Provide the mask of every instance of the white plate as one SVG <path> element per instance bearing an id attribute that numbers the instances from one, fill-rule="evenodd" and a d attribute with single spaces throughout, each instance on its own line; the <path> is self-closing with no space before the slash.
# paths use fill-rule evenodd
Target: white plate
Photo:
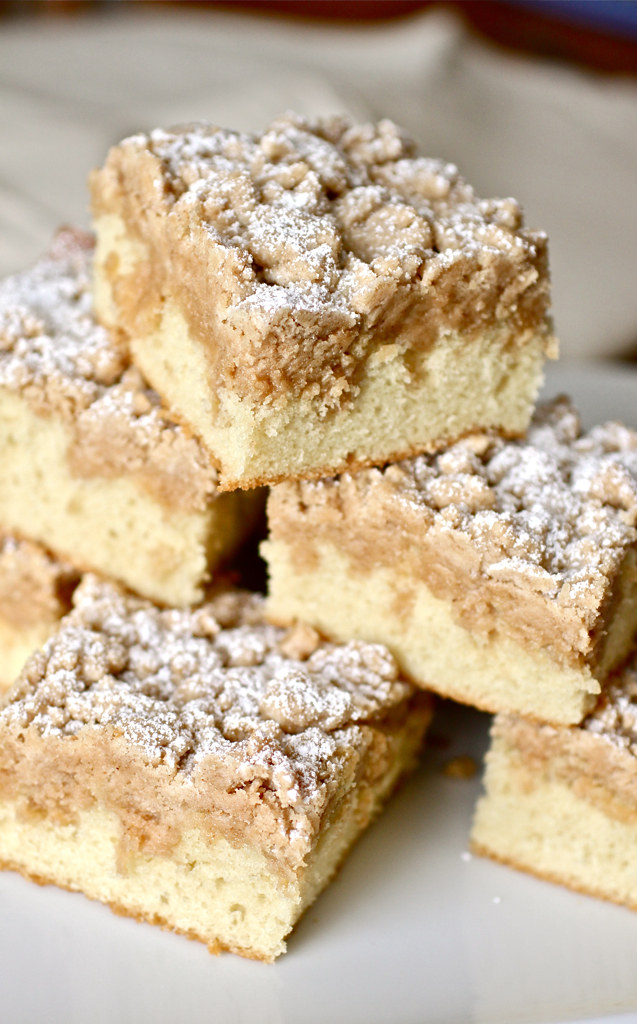
<path id="1" fill-rule="evenodd" d="M 598 1019 L 637 1022 L 637 949 L 637 914 L 579 895 L 466 854 L 467 836 L 480 781 L 454 781 L 441 774 L 442 762 L 458 753 L 483 753 L 488 717 L 473 711 L 446 704 L 433 732 L 453 738 L 449 747 L 434 746 L 420 770 L 355 849 L 335 882 L 311 909 L 289 942 L 289 953 L 271 967 L 227 955 L 214 959 L 198 944 L 119 917 L 79 896 L 29 884 L 13 874 L 0 875 L 0 1020 L 9 1024 L 144 1024 L 150 1022 L 293 1024 L 424 1024 L 514 1024 Z M 582 408 L 587 425 L 614 416 L 637 427 L 637 371 L 616 366 L 566 365 L 551 368 L 546 393 L 568 390 Z"/>

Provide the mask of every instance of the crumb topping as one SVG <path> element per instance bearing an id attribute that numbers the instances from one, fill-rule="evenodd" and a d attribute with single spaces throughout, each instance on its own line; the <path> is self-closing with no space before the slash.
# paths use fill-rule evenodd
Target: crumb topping
<path id="1" fill-rule="evenodd" d="M 259 401 L 282 402 L 286 393 L 306 393 L 325 412 L 350 400 L 357 393 L 359 369 L 379 345 L 426 349 L 445 330 L 473 336 L 487 325 L 506 323 L 522 344 L 534 336 L 551 350 L 545 235 L 524 228 L 519 205 L 512 199 L 479 199 L 451 163 L 416 155 L 414 143 L 390 120 L 359 126 L 339 117 L 311 121 L 290 113 L 273 121 L 259 137 L 199 123 L 132 136 L 112 150 L 104 168 L 92 178 L 95 216 L 116 212 L 132 240 L 141 241 L 154 265 L 141 300 L 134 287 L 135 273 L 119 275 L 116 259 L 99 266 L 112 288 L 122 325 L 129 331 L 157 308 L 164 292 L 181 295 L 175 276 L 189 279 L 179 304 L 188 314 L 191 331 L 205 344 L 216 378 Z"/>
<path id="2" fill-rule="evenodd" d="M 303 661 L 283 653 L 290 633 L 262 622 L 262 598 L 240 592 L 223 594 L 195 610 L 163 610 L 125 594 L 112 585 L 87 575 L 74 595 L 74 609 L 48 644 L 29 661 L 2 716 L 6 725 L 20 729 L 30 726 L 44 736 L 74 737 L 86 730 L 109 730 L 122 737 L 147 764 L 166 766 L 188 784 L 209 764 L 228 764 L 242 781 L 257 778 L 276 794 L 283 806 L 299 806 L 316 795 L 326 781 L 333 779 L 356 738 L 358 725 L 384 717 L 413 694 L 412 687 L 399 679 L 395 662 L 384 647 L 355 642 L 340 646 L 320 641 Z"/>
<path id="3" fill-rule="evenodd" d="M 93 318 L 91 292 L 91 274 L 93 238 L 77 230 L 64 230 L 59 233 L 47 254 L 30 269 L 0 282 L 0 386 L 23 393 L 41 415 L 53 411 L 72 423 L 74 442 L 69 454 L 74 471 L 81 475 L 144 474 L 162 498 L 178 507 L 202 509 L 216 490 L 217 476 L 198 440 L 168 417 L 157 396 L 134 367 L 130 367 L 124 348 Z"/>
<path id="4" fill-rule="evenodd" d="M 92 312 L 90 274 L 92 239 L 81 232 L 61 231 L 54 241 L 48 253 L 27 271 L 10 276 L 0 283 L 0 384 L 14 390 L 23 390 L 35 386 L 46 391 L 50 401 L 58 394 L 74 411 L 86 407 L 99 393 L 100 389 L 116 382 L 121 375 L 126 361 L 123 350 L 115 345 L 105 330 L 95 323 Z"/>
<path id="5" fill-rule="evenodd" d="M 117 383 L 103 390 L 87 408 L 82 410 L 76 420 L 74 445 L 69 454 L 73 468 L 82 475 L 116 476 L 124 472 L 137 475 L 145 480 L 148 488 L 156 497 L 170 505 L 190 510 L 203 510 L 217 491 L 217 473 L 199 442 L 186 430 L 168 419 L 156 392 L 148 388 L 136 367 L 129 367 Z"/>
<path id="6" fill-rule="evenodd" d="M 360 303 L 354 295 L 365 286 L 364 269 L 402 281 L 413 279 L 434 258 L 452 261 L 455 250 L 489 248 L 515 252 L 533 244 L 518 234 L 522 216 L 514 199 L 479 201 L 453 165 L 435 159 L 416 157 L 414 142 L 392 122 L 384 119 L 377 124 L 353 125 L 342 117 L 310 122 L 292 114 L 275 119 L 260 138 L 201 123 L 171 131 L 158 130 L 125 141 L 149 149 L 161 162 L 173 202 L 201 206 L 210 231 L 216 239 L 247 254 L 246 267 L 260 283 L 248 302 L 273 308 L 282 303 L 316 311 L 328 300 L 344 312 Z"/>
<path id="7" fill-rule="evenodd" d="M 497 715 L 492 726 L 492 736 L 500 735 L 526 762 L 535 778 L 547 772 L 563 779 L 576 794 L 598 806 L 606 814 L 625 822 L 627 813 L 633 818 L 637 808 L 637 774 L 634 767 L 637 754 L 637 657 L 633 654 L 627 664 L 608 679 L 596 706 L 579 725 L 557 726 L 513 715 Z"/>
<path id="8" fill-rule="evenodd" d="M 567 397 L 539 406 L 525 440 L 510 441 L 488 434 L 470 435 L 439 454 L 423 455 L 380 469 L 367 470 L 331 480 L 298 484 L 297 497 L 310 512 L 339 500 L 352 517 L 365 518 L 373 507 L 400 508 L 415 515 L 423 530 L 438 532 L 449 538 L 466 535 L 478 557 L 480 572 L 492 578 L 532 587 L 565 603 L 597 604 L 637 534 L 637 433 L 619 424 L 609 422 L 582 435 L 578 415 Z"/>

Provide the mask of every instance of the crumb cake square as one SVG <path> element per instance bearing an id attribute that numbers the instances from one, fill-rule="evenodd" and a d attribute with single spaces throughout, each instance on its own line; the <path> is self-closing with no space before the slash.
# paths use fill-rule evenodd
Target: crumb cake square
<path id="1" fill-rule="evenodd" d="M 334 646 L 306 627 L 284 631 L 263 622 L 261 597 L 244 592 L 222 591 L 196 610 L 160 609 L 88 574 L 74 593 L 74 608 L 42 650 L 33 655 L 0 714 L 0 863 L 40 882 L 57 884 L 110 904 L 116 911 L 182 932 L 207 944 L 212 952 L 226 950 L 269 961 L 285 950 L 285 938 L 300 915 L 329 881 L 348 850 L 379 809 L 403 772 L 413 765 L 430 715 L 430 698 L 399 678 L 395 661 L 383 647 L 355 642 Z"/>
<path id="2" fill-rule="evenodd" d="M 0 692 L 7 689 L 16 679 L 28 656 L 43 644 L 62 618 L 70 609 L 72 593 L 79 580 L 77 572 L 69 565 L 58 561 L 39 545 L 17 539 L 13 535 L 0 535 Z"/>
<path id="3" fill-rule="evenodd" d="M 90 178 L 96 235 L 95 298 L 99 319 L 127 333 L 134 360 L 167 403 L 198 433 L 218 466 L 222 489 L 253 486 L 292 477 L 320 477 L 349 468 L 385 462 L 438 447 L 476 429 L 494 428 L 518 436 L 527 426 L 539 386 L 544 358 L 557 350 L 547 315 L 549 288 L 545 235 L 525 228 L 519 206 L 511 199 L 479 199 L 451 164 L 417 155 L 413 142 L 389 120 L 359 126 L 337 117 L 311 122 L 290 114 L 273 121 L 259 137 L 200 124 L 132 136 L 111 149 L 104 167 Z"/>
<path id="4" fill-rule="evenodd" d="M 34 267 L 0 282 L 0 519 L 3 528 L 42 543 L 79 568 L 105 572 L 151 599 L 177 605 L 199 600 L 211 571 L 230 556 L 250 531 L 262 508 L 262 497 L 249 494 L 218 494 L 217 474 L 201 444 L 184 427 L 174 422 L 137 370 L 129 365 L 123 346 L 93 319 L 90 281 L 93 242 L 90 236 L 68 229 L 58 235 L 49 251 Z"/>
<path id="5" fill-rule="evenodd" d="M 486 759 L 485 792 L 478 802 L 472 832 L 472 848 L 478 853 L 593 896 L 604 898 L 637 909 L 637 660 L 612 679 L 595 710 L 578 727 L 556 727 L 502 714 L 493 721 L 491 747 Z"/>
<path id="6" fill-rule="evenodd" d="M 629 655 L 637 625 L 637 434 L 614 422 L 582 434 L 577 414 L 566 398 L 541 407 L 524 441 L 508 441 L 488 433 L 472 435 L 438 454 L 317 482 L 287 482 L 273 488 L 268 502 L 269 540 L 261 546 L 269 568 L 269 616 L 281 624 L 303 619 L 334 639 L 358 638 L 388 644 L 407 677 L 446 696 L 492 711 L 512 711 L 555 723 L 578 723 L 592 708 L 609 672 Z"/>

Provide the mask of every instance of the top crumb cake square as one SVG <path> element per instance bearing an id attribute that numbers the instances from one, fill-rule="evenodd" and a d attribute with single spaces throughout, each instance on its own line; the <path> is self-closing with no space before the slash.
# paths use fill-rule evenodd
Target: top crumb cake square
<path id="1" fill-rule="evenodd" d="M 97 247 L 95 266 L 95 305 L 102 323 L 120 326 L 129 337 L 134 360 L 173 410 L 197 431 L 219 467 L 221 488 L 249 487 L 290 477 L 310 478 L 432 450 L 475 429 L 496 428 L 509 435 L 521 434 L 529 423 L 545 357 L 556 352 L 548 316 L 549 289 L 545 235 L 525 228 L 519 206 L 511 199 L 479 199 L 452 165 L 416 155 L 414 144 L 390 121 L 358 126 L 338 117 L 311 122 L 289 114 L 275 121 L 258 137 L 199 124 L 133 136 L 116 145 L 91 180 Z"/>

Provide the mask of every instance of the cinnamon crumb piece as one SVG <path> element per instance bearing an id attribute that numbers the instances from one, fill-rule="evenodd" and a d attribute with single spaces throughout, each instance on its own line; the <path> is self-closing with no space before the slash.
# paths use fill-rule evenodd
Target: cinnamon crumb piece
<path id="1" fill-rule="evenodd" d="M 280 645 L 280 649 L 286 656 L 302 660 L 306 660 L 318 648 L 320 641 L 320 637 L 317 631 L 310 626 L 302 623 L 299 623 L 287 631 L 285 636 Z"/>

